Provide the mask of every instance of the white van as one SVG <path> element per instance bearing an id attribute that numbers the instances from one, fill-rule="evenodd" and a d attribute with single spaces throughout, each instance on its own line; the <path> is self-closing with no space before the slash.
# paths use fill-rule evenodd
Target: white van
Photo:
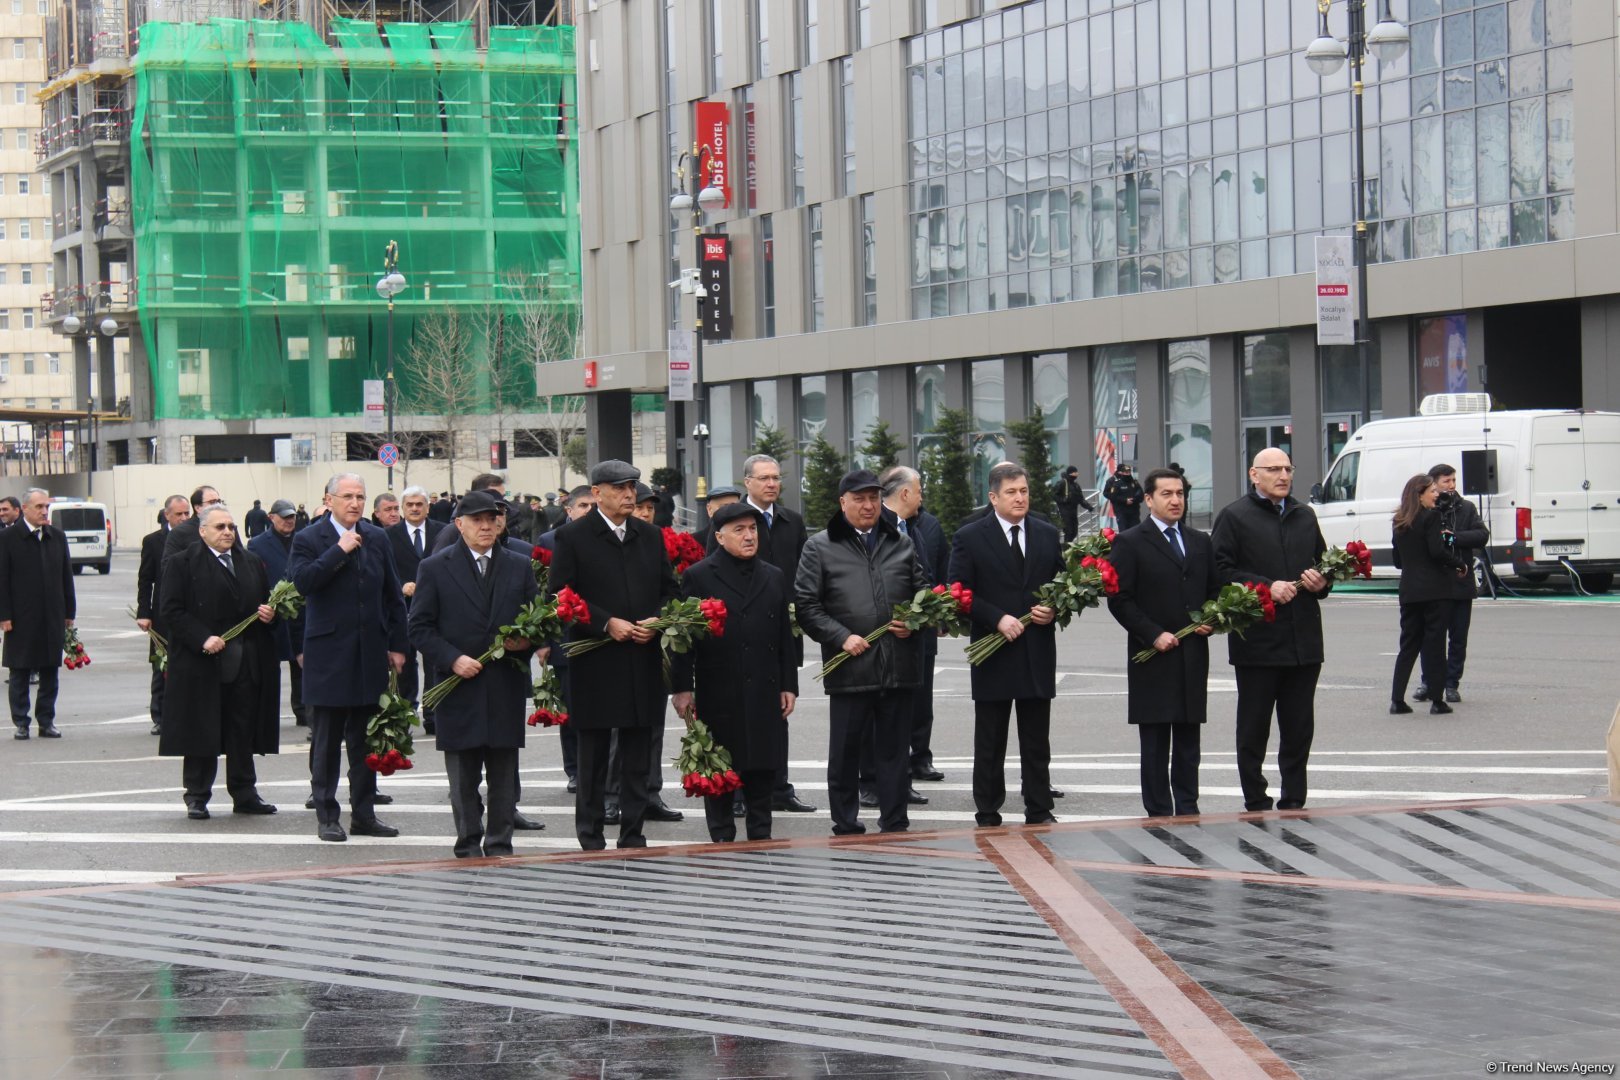
<path id="1" fill-rule="evenodd" d="M 1406 480 L 1442 462 L 1459 469 L 1458 489 L 1477 504 L 1491 535 L 1485 558 L 1498 579 L 1538 583 L 1553 575 L 1578 575 L 1582 588 L 1595 592 L 1609 589 L 1620 566 L 1620 413 L 1543 410 L 1489 412 L 1485 395 L 1441 395 L 1425 399 L 1419 416 L 1370 422 L 1353 434 L 1323 483 L 1312 488 L 1311 501 L 1329 546 L 1360 540 L 1372 548 L 1375 577 L 1398 577 L 1391 555 L 1391 520 Z"/>
<path id="2" fill-rule="evenodd" d="M 65 532 L 73 573 L 78 574 L 84 566 L 93 566 L 103 575 L 110 573 L 111 536 L 107 510 L 103 504 L 68 499 L 53 500 L 49 508 L 49 523 Z"/>

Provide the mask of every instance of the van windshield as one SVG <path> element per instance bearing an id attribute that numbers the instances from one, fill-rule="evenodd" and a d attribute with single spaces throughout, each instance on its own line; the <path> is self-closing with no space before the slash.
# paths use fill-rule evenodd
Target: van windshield
<path id="1" fill-rule="evenodd" d="M 102 509 L 65 507 L 55 510 L 52 515 L 55 524 L 65 532 L 84 531 L 105 531 L 105 515 Z"/>

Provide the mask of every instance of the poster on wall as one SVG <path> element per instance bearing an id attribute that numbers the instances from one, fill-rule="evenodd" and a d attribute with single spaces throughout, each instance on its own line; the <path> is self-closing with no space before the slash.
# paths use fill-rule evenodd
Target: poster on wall
<path id="1" fill-rule="evenodd" d="M 1419 319 L 1418 327 L 1419 396 L 1470 392 L 1466 315 L 1450 314 L 1438 317 Z"/>

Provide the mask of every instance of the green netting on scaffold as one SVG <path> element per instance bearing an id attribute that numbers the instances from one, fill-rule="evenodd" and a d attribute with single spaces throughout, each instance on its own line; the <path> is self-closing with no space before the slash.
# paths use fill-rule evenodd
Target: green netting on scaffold
<path id="1" fill-rule="evenodd" d="M 573 27 L 491 27 L 489 48 L 479 50 L 471 24 L 386 24 L 334 19 L 331 45 L 303 23 L 217 19 L 202 23 L 146 23 L 133 65 L 136 96 L 131 182 L 135 213 L 138 310 L 151 364 L 157 418 L 327 417 L 362 413 L 362 381 L 382 377 L 387 367 L 387 307 L 376 291 L 386 245 L 394 240 L 407 286 L 394 305 L 395 356 L 402 400 L 419 380 L 411 345 L 420 330 L 455 316 L 481 370 L 532 363 L 520 326 L 542 308 L 560 320 L 577 319 L 580 261 L 574 119 L 575 73 Z M 496 392 L 507 406 L 535 405 L 533 378 L 485 378 L 471 412 L 489 410 Z"/>

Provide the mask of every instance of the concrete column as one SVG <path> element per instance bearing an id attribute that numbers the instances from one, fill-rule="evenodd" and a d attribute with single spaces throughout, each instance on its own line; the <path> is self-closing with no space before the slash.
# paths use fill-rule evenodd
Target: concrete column
<path id="1" fill-rule="evenodd" d="M 1157 341 L 1140 343 L 1136 347 L 1137 421 L 1137 444 L 1136 459 L 1140 466 L 1137 475 L 1144 475 L 1150 469 L 1163 466 L 1167 460 L 1165 453 L 1165 439 L 1163 377 L 1163 365 L 1160 359 L 1160 345 Z"/>
<path id="2" fill-rule="evenodd" d="M 1381 398 L 1381 412 L 1383 417 L 1401 417 L 1415 414 L 1415 349 L 1410 320 L 1402 318 L 1374 322 L 1374 331 L 1379 346 Z"/>
<path id="3" fill-rule="evenodd" d="M 1289 332 L 1290 410 L 1292 425 L 1292 457 L 1295 468 L 1294 491 L 1298 497 L 1321 479 L 1325 471 L 1320 391 L 1320 376 L 1314 330 L 1308 329 Z"/>
<path id="4" fill-rule="evenodd" d="M 634 450 L 631 409 L 631 392 L 627 390 L 604 390 L 585 395 L 587 454 L 588 466 L 605 459 L 614 458 L 630 461 Z"/>
<path id="5" fill-rule="evenodd" d="M 1581 403 L 1583 408 L 1601 410 L 1620 410 L 1620 302 L 1611 296 L 1584 299 L 1581 308 L 1581 371 L 1582 381 Z"/>
<path id="6" fill-rule="evenodd" d="M 1231 335 L 1219 335 L 1209 338 L 1211 363 L 1210 380 L 1214 506 L 1216 511 L 1235 500 L 1247 490 L 1247 462 L 1241 461 L 1240 418 L 1238 357 L 1239 341 Z"/>
<path id="7" fill-rule="evenodd" d="M 117 406 L 116 339 L 102 335 L 98 331 L 96 335 L 95 358 L 99 396 L 97 407 L 105 411 L 115 411 Z"/>
<path id="8" fill-rule="evenodd" d="M 1080 481 L 1088 490 L 1096 486 L 1095 467 L 1095 432 L 1091 386 L 1090 350 L 1083 348 L 1068 350 L 1068 385 L 1070 421 L 1065 463 L 1073 463 L 1080 471 Z"/>

